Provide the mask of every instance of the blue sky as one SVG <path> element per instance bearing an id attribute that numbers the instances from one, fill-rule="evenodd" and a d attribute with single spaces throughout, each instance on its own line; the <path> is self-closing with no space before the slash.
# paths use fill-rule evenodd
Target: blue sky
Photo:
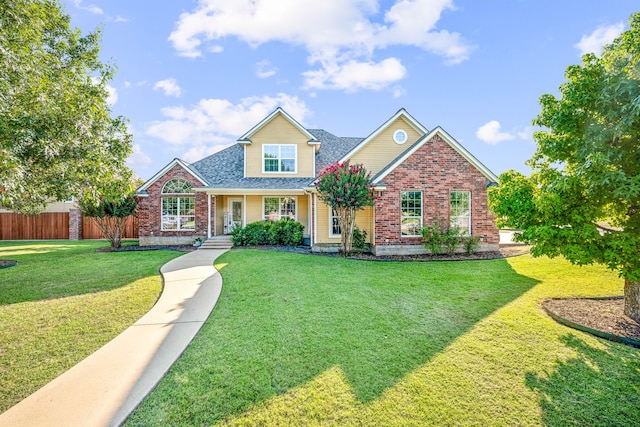
<path id="1" fill-rule="evenodd" d="M 630 0 L 409 0 L 387 1 L 361 0 L 178 0 L 62 0 L 75 25 L 85 33 L 99 26 L 103 31 L 102 58 L 119 68 L 110 85 L 113 113 L 129 117 L 135 150 L 128 163 L 142 179 L 147 179 L 176 157 L 192 162 L 234 143 L 237 139 L 279 105 L 308 128 L 322 128 L 341 137 L 366 137 L 402 107 L 429 129 L 440 125 L 497 175 L 511 168 L 529 174 L 524 162 L 534 153 L 531 122 L 540 110 L 538 99 L 544 93 L 556 93 L 568 65 L 579 63 L 584 52 L 596 52 L 627 28 L 627 19 L 639 6 Z"/>

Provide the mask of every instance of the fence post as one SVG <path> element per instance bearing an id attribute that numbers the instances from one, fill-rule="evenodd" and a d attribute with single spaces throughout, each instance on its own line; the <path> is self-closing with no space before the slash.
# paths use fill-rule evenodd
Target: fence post
<path id="1" fill-rule="evenodd" d="M 82 216 L 79 209 L 75 208 L 71 208 L 69 212 L 69 240 L 82 240 Z"/>

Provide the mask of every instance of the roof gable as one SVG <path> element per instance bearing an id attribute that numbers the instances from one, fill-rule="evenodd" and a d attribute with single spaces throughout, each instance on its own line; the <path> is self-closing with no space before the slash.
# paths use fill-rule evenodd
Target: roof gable
<path id="1" fill-rule="evenodd" d="M 414 118 L 403 108 L 402 108 L 380 126 L 372 133 L 361 141 L 358 145 L 351 150 L 338 161 L 345 162 L 365 147 L 381 133 L 395 122 L 398 118 L 402 117 L 416 132 L 423 135 L 429 132 L 427 128 L 426 128 Z"/>
<path id="2" fill-rule="evenodd" d="M 178 165 L 199 181 L 204 185 L 207 185 L 207 183 L 201 175 L 196 171 L 191 168 L 189 164 L 175 157 L 173 160 L 142 185 L 136 192 L 144 194 L 148 188 L 166 174 L 170 170 L 175 166 Z"/>
<path id="3" fill-rule="evenodd" d="M 438 126 L 430 132 L 425 135 L 417 141 L 399 156 L 388 164 L 388 165 L 372 178 L 372 182 L 374 185 L 382 182 L 382 180 L 426 143 L 431 140 L 434 136 L 438 135 L 452 148 L 464 158 L 490 181 L 493 182 L 498 182 L 498 177 L 476 158 L 465 148 L 443 129 Z"/>
<path id="4" fill-rule="evenodd" d="M 314 135 L 301 125 L 280 107 L 279 107 L 238 139 L 238 143 L 243 144 L 251 144 L 251 137 L 266 126 L 276 117 L 281 116 L 289 122 L 302 133 L 309 138 L 308 143 L 311 144 L 320 144 L 320 141 L 317 140 Z"/>

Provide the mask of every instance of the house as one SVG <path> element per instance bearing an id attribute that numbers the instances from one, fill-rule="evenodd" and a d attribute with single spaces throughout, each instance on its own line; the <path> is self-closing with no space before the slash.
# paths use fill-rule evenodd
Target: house
<path id="1" fill-rule="evenodd" d="M 139 188 L 139 237 L 141 245 L 190 243 L 197 236 L 205 238 L 229 234 L 233 228 L 257 221 L 292 218 L 305 225 L 305 237 L 314 251 L 336 251 L 340 242 L 340 231 L 332 211 L 318 199 L 313 183 L 322 170 L 336 161 L 362 163 L 370 173 L 378 197 L 374 206 L 358 211 L 356 221 L 359 228 L 366 231 L 373 252 L 378 255 L 425 253 L 421 243 L 420 228 L 438 221 L 451 221 L 468 233 L 481 237 L 481 250 L 496 250 L 499 243 L 499 234 L 487 202 L 487 188 L 496 183 L 497 177 L 442 128 L 427 129 L 402 108 L 365 138 L 350 138 L 338 137 L 324 130 L 305 128 L 282 109 L 278 108 L 242 135 L 234 145 L 191 164 L 176 158 Z"/>

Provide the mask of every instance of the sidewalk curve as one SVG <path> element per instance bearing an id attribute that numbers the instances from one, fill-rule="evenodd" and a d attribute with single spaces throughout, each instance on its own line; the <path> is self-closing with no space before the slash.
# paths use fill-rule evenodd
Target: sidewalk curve
<path id="1" fill-rule="evenodd" d="M 222 278 L 213 265 L 214 260 L 227 250 L 196 250 L 170 261 L 161 268 L 164 284 L 162 294 L 153 308 L 138 321 L 100 349 L 60 376 L 0 415 L 0 427 L 9 426 L 33 427 L 40 426 L 54 427 L 83 426 L 99 427 L 121 425 L 129 415 L 152 390 L 186 348 L 208 317 L 216 303 L 222 288 Z"/>

